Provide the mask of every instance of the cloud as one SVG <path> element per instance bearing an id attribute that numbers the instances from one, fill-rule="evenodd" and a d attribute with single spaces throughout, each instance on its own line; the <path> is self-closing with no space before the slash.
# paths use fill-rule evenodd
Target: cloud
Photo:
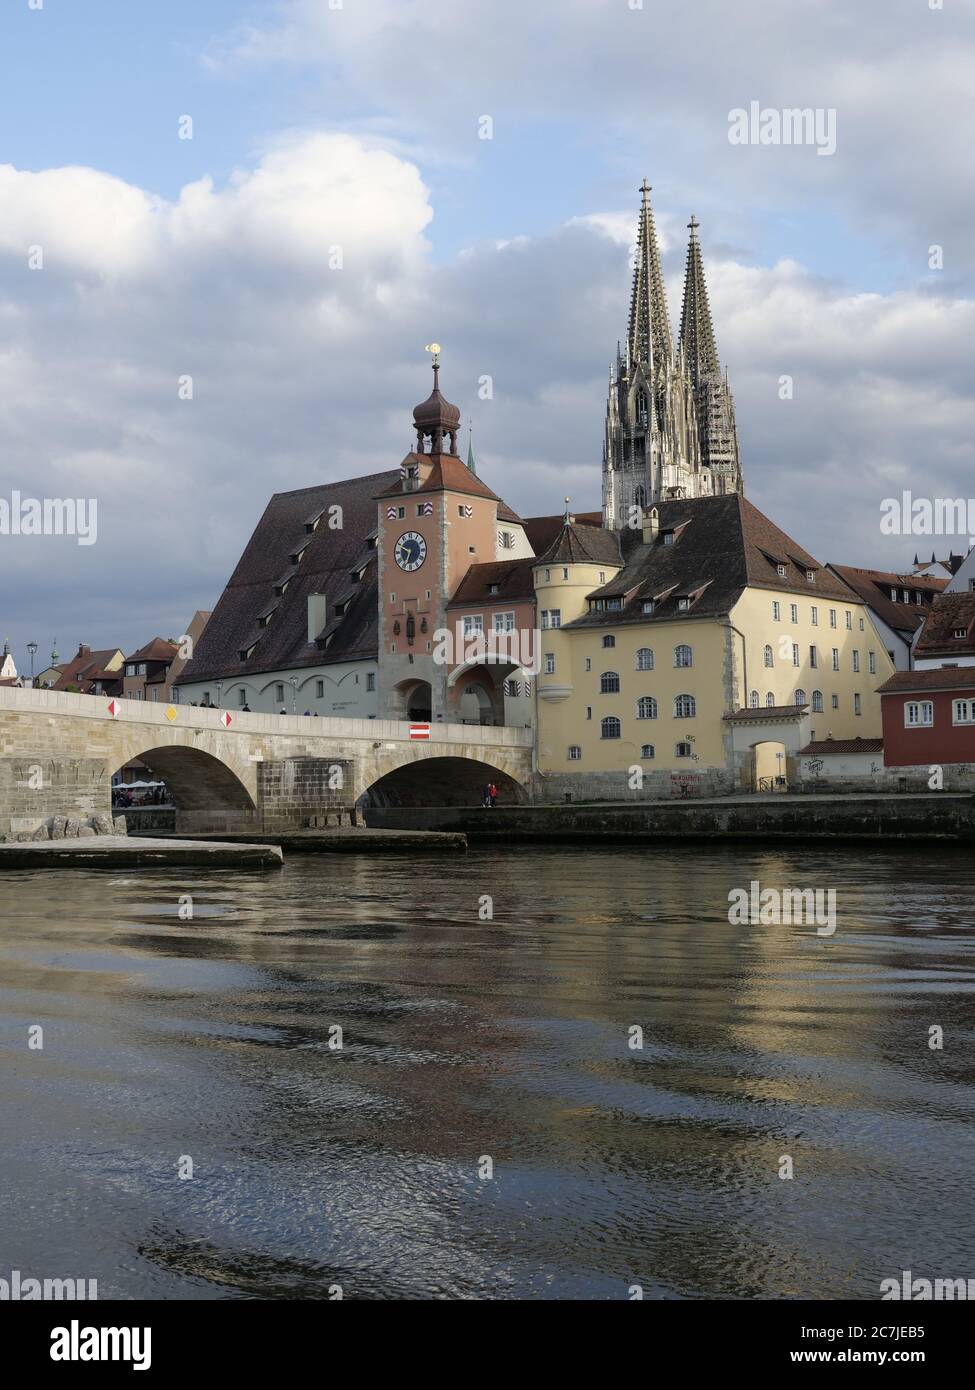
<path id="1" fill-rule="evenodd" d="M 435 338 L 444 344 L 443 388 L 473 422 L 482 474 L 523 515 L 557 512 L 567 491 L 578 509 L 598 507 L 606 374 L 627 317 L 634 208 L 582 213 L 544 235 L 485 241 L 451 260 L 435 261 L 427 244 L 435 203 L 417 166 L 403 155 L 347 134 L 305 133 L 280 140 L 222 184 L 200 179 L 170 202 L 94 170 L 0 171 L 0 495 L 95 496 L 99 506 L 99 543 L 85 550 L 66 538 L 0 538 L 1 616 L 20 654 L 27 639 L 129 647 L 182 628 L 195 608 L 213 606 L 271 492 L 393 467 L 411 445 L 411 406 L 427 394 L 430 372 L 421 346 Z M 705 251 L 719 351 L 732 372 L 748 495 L 823 561 L 907 563 L 915 546 L 879 536 L 879 501 L 902 481 L 948 496 L 968 494 L 975 409 L 965 366 L 975 326 L 973 301 L 919 288 L 869 295 L 815 275 L 794 259 L 759 267 L 706 240 Z M 675 328 L 684 255 L 683 225 L 661 214 L 669 245 L 665 267 Z M 46 245 L 45 270 L 27 270 L 25 245 Z M 795 380 L 794 400 L 778 399 L 782 374 Z M 193 377 L 193 400 L 180 400 L 177 382 Z M 478 395 L 484 377 L 494 385 L 490 400 Z"/>

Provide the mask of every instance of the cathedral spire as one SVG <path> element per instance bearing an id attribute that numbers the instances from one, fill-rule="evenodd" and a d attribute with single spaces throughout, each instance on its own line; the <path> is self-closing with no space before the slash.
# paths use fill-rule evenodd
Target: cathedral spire
<path id="1" fill-rule="evenodd" d="M 672 358 L 672 341 L 657 237 L 650 198 L 651 187 L 645 177 L 640 187 L 642 202 L 639 217 L 627 344 L 630 365 L 657 363 L 662 366 Z"/>
<path id="2" fill-rule="evenodd" d="M 684 352 L 695 390 L 707 375 L 721 372 L 716 348 L 698 232 L 699 223 L 693 214 L 689 226 L 690 234 L 687 257 L 679 343 Z"/>

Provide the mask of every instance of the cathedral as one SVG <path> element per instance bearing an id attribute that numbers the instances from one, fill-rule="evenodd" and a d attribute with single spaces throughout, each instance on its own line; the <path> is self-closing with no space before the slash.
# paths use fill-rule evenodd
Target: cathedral
<path id="1" fill-rule="evenodd" d="M 674 348 L 648 182 L 644 178 L 637 236 L 632 294 L 625 350 L 620 347 L 610 372 L 603 457 L 603 515 L 605 527 L 618 530 L 634 521 L 649 505 L 670 499 L 707 497 L 743 492 L 733 397 L 720 366 L 711 318 L 696 218 L 691 218 L 679 341 Z"/>

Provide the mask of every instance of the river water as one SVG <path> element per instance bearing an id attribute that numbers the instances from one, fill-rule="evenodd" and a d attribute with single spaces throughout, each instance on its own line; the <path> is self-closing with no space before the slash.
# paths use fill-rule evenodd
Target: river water
<path id="1" fill-rule="evenodd" d="M 877 1298 L 885 1277 L 975 1277 L 973 1019 L 975 866 L 962 851 L 922 849 L 583 848 L 490 846 L 462 856 L 293 856 L 280 873 L 23 871 L 3 876 L 0 934 L 0 1276 L 97 1278 L 99 1298 L 327 1297 L 339 1285 L 345 1298 L 627 1298 L 636 1284 L 647 1298 Z M 729 926 L 728 893 L 755 880 L 766 886 L 835 886 L 838 926 L 830 938 L 805 925 Z M 43 1049 L 27 1046 L 31 1026 L 43 1027 Z M 932 1026 L 944 1029 L 943 1049 L 929 1046 Z"/>

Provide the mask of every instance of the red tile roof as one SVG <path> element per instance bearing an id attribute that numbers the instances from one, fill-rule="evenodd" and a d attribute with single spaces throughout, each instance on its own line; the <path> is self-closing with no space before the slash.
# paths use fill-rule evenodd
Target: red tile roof
<path id="1" fill-rule="evenodd" d="M 975 592 L 951 592 L 939 595 L 927 611 L 925 623 L 915 642 L 914 653 L 917 659 L 953 658 L 975 655 Z M 961 639 L 955 636 L 955 632 L 963 630 L 965 634 Z"/>
<path id="2" fill-rule="evenodd" d="M 879 693 L 886 694 L 940 690 L 966 689 L 975 687 L 975 666 L 967 667 L 945 667 L 896 672 L 878 688 Z"/>
<path id="3" fill-rule="evenodd" d="M 476 603 L 501 603 L 519 600 L 532 600 L 534 596 L 532 566 L 535 562 L 531 557 L 513 560 L 488 562 L 472 565 L 466 572 L 448 606 L 469 606 Z M 493 594 L 489 591 L 492 585 L 498 585 L 498 592 Z"/>
<path id="4" fill-rule="evenodd" d="M 883 752 L 883 738 L 864 738 L 858 737 L 853 739 L 831 739 L 811 741 L 800 751 L 801 755 L 834 755 L 856 753 L 868 753 Z"/>
<path id="5" fill-rule="evenodd" d="M 179 649 L 178 644 L 169 641 L 156 636 L 149 643 L 125 658 L 126 662 L 141 662 L 158 661 L 171 662 L 177 656 Z"/>
<path id="6" fill-rule="evenodd" d="M 939 578 L 914 575 L 900 575 L 893 573 L 833 564 L 829 567 L 892 629 L 910 636 L 920 626 L 929 610 L 931 600 L 946 587 L 948 580 Z M 889 595 L 892 588 L 900 592 L 906 589 L 912 595 L 921 593 L 922 604 L 894 602 Z"/>

